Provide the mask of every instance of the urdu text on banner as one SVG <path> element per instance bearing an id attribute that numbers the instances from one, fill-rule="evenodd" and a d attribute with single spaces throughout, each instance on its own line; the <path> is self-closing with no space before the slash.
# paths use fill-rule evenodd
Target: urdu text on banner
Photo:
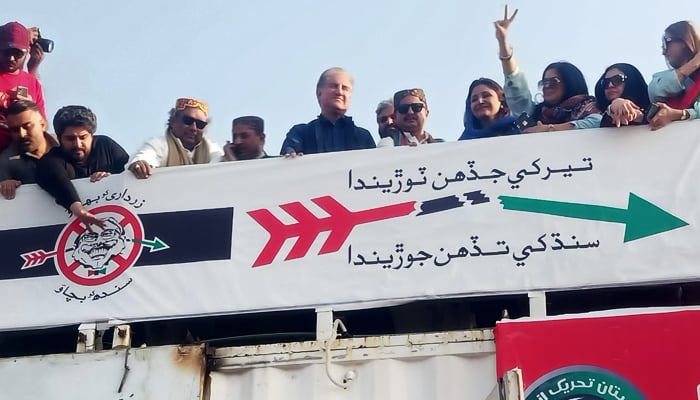
<path id="1" fill-rule="evenodd" d="M 343 305 L 382 300 L 404 300 L 692 280 L 698 278 L 697 253 L 700 196 L 696 178 L 700 173 L 698 121 L 672 124 L 657 133 L 642 127 L 523 135 L 425 146 L 382 149 L 160 169 L 148 180 L 138 181 L 129 172 L 96 182 L 75 181 L 86 208 L 107 221 L 105 229 L 90 232 L 37 187 L 20 187 L 16 200 L 0 202 L 0 299 L 11 306 L 0 318 L 0 330 L 26 328 L 115 319 L 129 321 L 186 316 Z"/>

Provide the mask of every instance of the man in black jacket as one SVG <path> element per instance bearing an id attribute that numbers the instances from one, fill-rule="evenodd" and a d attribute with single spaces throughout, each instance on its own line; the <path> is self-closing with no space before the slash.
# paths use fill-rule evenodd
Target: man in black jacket
<path id="1" fill-rule="evenodd" d="M 36 175 L 37 183 L 45 190 L 55 198 L 57 203 L 69 210 L 89 228 L 93 224 L 103 227 L 105 222 L 87 211 L 81 203 L 79 195 L 70 180 L 90 177 L 91 182 L 96 182 L 113 173 L 120 173 L 124 171 L 124 167 L 128 160 L 128 155 L 122 147 L 107 136 L 94 135 L 97 128 L 96 116 L 91 110 L 83 106 L 64 106 L 58 110 L 53 120 L 54 128 L 59 140 L 60 147 L 54 148 L 41 158 L 37 166 Z"/>
<path id="2" fill-rule="evenodd" d="M 318 153 L 375 148 L 375 143 L 369 131 L 355 125 L 351 117 L 347 116 L 346 113 L 350 105 L 354 82 L 349 73 L 342 68 L 334 67 L 323 72 L 318 80 L 316 88 L 316 94 L 322 113 L 314 120 L 306 124 L 300 124 L 293 126 L 287 134 L 280 153 L 286 157 L 293 157 L 304 154 Z"/>

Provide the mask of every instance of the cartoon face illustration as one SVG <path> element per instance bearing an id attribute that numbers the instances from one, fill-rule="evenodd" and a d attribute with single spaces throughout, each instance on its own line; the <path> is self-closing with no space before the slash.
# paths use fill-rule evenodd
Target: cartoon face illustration
<path id="1" fill-rule="evenodd" d="M 106 266 L 109 261 L 114 257 L 122 253 L 126 249 L 124 230 L 114 217 L 110 217 L 105 220 L 105 228 L 100 231 L 99 226 L 93 231 L 86 230 L 77 237 L 75 243 L 72 255 L 73 259 L 81 264 L 86 268 L 98 270 Z"/>

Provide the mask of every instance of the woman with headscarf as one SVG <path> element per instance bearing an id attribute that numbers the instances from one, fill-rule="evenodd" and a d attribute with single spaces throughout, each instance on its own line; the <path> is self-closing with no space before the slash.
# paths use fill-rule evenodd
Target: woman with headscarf
<path id="1" fill-rule="evenodd" d="M 466 101 L 466 106 L 464 116 L 464 131 L 458 140 L 464 140 L 508 135 L 521 133 L 519 128 L 515 124 L 516 118 L 512 115 L 505 98 L 504 89 L 496 81 L 486 78 L 479 78 L 471 83 Z"/>
<path id="2" fill-rule="evenodd" d="M 700 117 L 700 35 L 695 25 L 690 21 L 679 21 L 667 27 L 662 38 L 662 53 L 671 69 L 654 74 L 649 85 L 649 98 L 659 106 L 659 110 L 649 122 L 653 129 L 658 129 L 673 121 L 696 119 Z"/>
<path id="3" fill-rule="evenodd" d="M 649 109 L 650 103 L 648 96 L 648 87 L 640 71 L 632 65 L 625 63 L 616 63 L 606 68 L 604 72 L 596 84 L 595 93 L 598 108 L 604 112 L 600 127 L 618 127 L 626 125 L 640 125 L 648 123 L 645 116 Z"/>
<path id="4" fill-rule="evenodd" d="M 588 88 L 582 73 L 576 66 L 567 62 L 556 62 L 547 66 L 538 85 L 542 91 L 543 102 L 538 104 L 534 102 L 524 74 L 518 67 L 513 56 L 513 49 L 508 40 L 508 29 L 517 14 L 517 10 L 509 18 L 508 9 L 506 5 L 504 19 L 494 22 L 499 48 L 499 55 L 505 77 L 505 91 L 507 103 L 515 116 L 525 112 L 538 121 L 538 125 L 525 129 L 524 133 L 577 129 L 594 128 L 599 127 L 602 116 L 596 105 L 595 98 L 589 95 Z"/>

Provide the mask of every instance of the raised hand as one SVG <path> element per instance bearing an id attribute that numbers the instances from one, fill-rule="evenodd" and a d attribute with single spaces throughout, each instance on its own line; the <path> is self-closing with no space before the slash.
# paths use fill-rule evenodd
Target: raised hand
<path id="1" fill-rule="evenodd" d="M 495 20 L 494 24 L 496 31 L 496 37 L 499 42 L 505 41 L 508 31 L 509 27 L 514 20 L 518 12 L 517 8 L 509 18 L 508 13 L 508 5 L 505 5 L 504 19 L 496 21 Z"/>

